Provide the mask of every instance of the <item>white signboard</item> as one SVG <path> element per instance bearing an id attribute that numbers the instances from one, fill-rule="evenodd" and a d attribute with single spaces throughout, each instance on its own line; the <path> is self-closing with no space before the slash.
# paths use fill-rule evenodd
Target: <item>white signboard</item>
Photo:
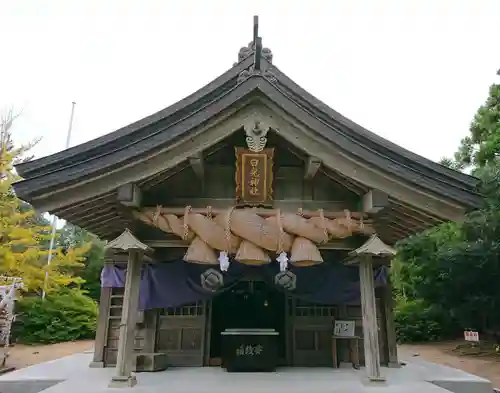
<path id="1" fill-rule="evenodd" d="M 478 332 L 466 330 L 465 332 L 464 330 L 464 335 L 465 341 L 475 342 L 479 342 L 479 336 Z"/>
<path id="2" fill-rule="evenodd" d="M 335 321 L 334 328 L 334 336 L 341 337 L 354 337 L 355 333 L 355 321 L 345 321 L 337 320 L 339 321 Z"/>

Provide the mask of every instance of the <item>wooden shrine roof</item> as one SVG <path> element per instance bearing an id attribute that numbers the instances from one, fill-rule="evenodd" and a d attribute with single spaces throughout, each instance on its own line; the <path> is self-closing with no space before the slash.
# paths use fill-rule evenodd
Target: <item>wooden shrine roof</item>
<path id="1" fill-rule="evenodd" d="M 342 154 L 348 155 L 370 166 L 387 177 L 417 190 L 461 207 L 466 211 L 482 206 L 482 198 L 476 191 L 478 179 L 445 167 L 409 151 L 373 133 L 343 116 L 307 92 L 277 68 L 272 62 L 272 56 L 269 50 L 262 50 L 257 46 L 258 56 L 255 55 L 255 45 L 240 49 L 239 62 L 213 81 L 184 99 L 150 116 L 101 137 L 52 155 L 17 165 L 16 170 L 24 179 L 14 185 L 17 195 L 42 211 L 49 211 L 71 220 L 65 213 L 79 206 L 91 203 L 94 199 L 102 200 L 115 192 L 119 184 L 115 181 L 105 182 L 106 176 L 127 171 L 122 182 L 146 182 L 153 176 L 142 171 L 147 160 L 175 144 L 222 112 L 246 105 L 253 100 L 265 99 L 274 106 L 316 132 L 324 140 L 336 146 Z M 98 184 L 93 195 L 83 193 L 67 202 L 67 189 L 73 189 L 76 194 L 80 185 Z M 444 214 L 441 218 L 435 211 L 431 214 L 421 212 L 434 220 L 451 219 Z M 399 201 L 393 198 L 398 204 L 406 204 L 411 201 Z M 259 69 L 255 70 L 256 62 Z"/>

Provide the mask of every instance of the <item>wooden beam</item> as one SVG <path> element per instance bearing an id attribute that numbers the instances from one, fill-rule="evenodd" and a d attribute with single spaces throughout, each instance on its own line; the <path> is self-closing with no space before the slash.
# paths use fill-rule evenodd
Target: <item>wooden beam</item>
<path id="1" fill-rule="evenodd" d="M 129 183 L 119 186 L 117 189 L 117 200 L 122 204 L 129 207 L 133 207 L 137 208 L 141 206 L 142 194 L 141 190 L 137 184 L 133 183 Z"/>
<path id="2" fill-rule="evenodd" d="M 202 152 L 200 152 L 190 157 L 189 158 L 189 162 L 191 167 L 196 175 L 198 179 L 203 181 L 205 172 L 204 169 L 204 165 Z"/>
<path id="3" fill-rule="evenodd" d="M 150 211 L 159 212 L 162 214 L 171 214 L 179 216 L 183 216 L 185 213 L 185 207 L 143 207 L 143 211 L 149 210 Z M 277 214 L 278 209 L 254 208 L 249 208 L 250 211 L 262 217 L 271 217 Z M 347 214 L 343 211 L 324 211 L 323 214 L 325 218 L 344 218 Z M 320 211 L 319 210 L 305 210 L 301 212 L 301 215 L 306 218 L 316 217 L 320 217 Z M 207 207 L 201 208 L 192 208 L 190 212 L 193 213 L 202 214 L 206 215 L 208 211 Z M 227 207 L 225 208 L 214 208 L 211 210 L 211 214 L 215 215 L 227 213 Z M 358 219 L 364 216 L 363 213 L 357 212 L 350 212 L 350 216 L 355 219 Z"/>
<path id="4" fill-rule="evenodd" d="M 143 242 L 152 248 L 186 248 L 189 246 L 189 242 L 187 242 L 181 239 L 169 239 L 167 240 L 146 240 Z M 334 239 L 327 243 L 318 245 L 318 249 L 323 250 L 352 250 L 360 246 L 356 244 L 348 239 Z"/>
<path id="5" fill-rule="evenodd" d="M 288 199 L 284 200 L 273 200 L 273 207 L 277 209 L 278 208 L 284 212 L 291 212 L 296 213 L 299 208 L 306 210 L 315 210 L 322 209 L 325 211 L 331 211 L 342 212 L 350 207 L 347 202 L 343 201 L 304 200 L 302 199 Z M 173 198 L 161 202 L 164 205 L 177 208 L 183 208 L 186 206 L 190 206 L 194 208 L 201 208 L 206 210 L 207 205 L 217 209 L 227 209 L 236 205 L 235 198 Z M 144 208 L 156 208 L 156 206 L 144 206 Z"/>
<path id="6" fill-rule="evenodd" d="M 388 194 L 384 192 L 374 189 L 372 189 L 365 194 L 362 199 L 362 211 L 368 214 L 374 215 L 379 213 L 383 210 L 389 206 Z"/>
<path id="7" fill-rule="evenodd" d="M 318 171 L 321 166 L 321 160 L 315 157 L 308 157 L 305 164 L 305 170 L 304 179 L 307 180 L 311 180 L 314 178 Z"/>

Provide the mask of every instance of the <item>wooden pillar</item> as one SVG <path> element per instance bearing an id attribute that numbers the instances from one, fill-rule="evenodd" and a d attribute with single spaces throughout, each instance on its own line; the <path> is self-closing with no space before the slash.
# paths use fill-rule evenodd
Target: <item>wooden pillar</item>
<path id="1" fill-rule="evenodd" d="M 381 375 L 379 340 L 376 311 L 376 303 L 374 283 L 374 279 L 372 257 L 368 255 L 361 255 L 359 268 L 360 278 L 361 302 L 363 326 L 365 362 L 369 381 L 382 381 L 386 380 Z"/>
<path id="2" fill-rule="evenodd" d="M 98 318 L 96 335 L 94 345 L 94 350 L 93 359 L 89 366 L 89 367 L 94 368 L 104 368 L 104 350 L 106 343 L 107 328 L 110 304 L 112 288 L 107 287 L 105 288 L 101 288 L 101 292 L 99 304 L 99 314 Z"/>
<path id="3" fill-rule="evenodd" d="M 115 374 L 109 386 L 112 387 L 130 387 L 135 386 L 137 382 L 135 375 L 132 375 L 133 359 L 133 353 L 135 334 L 135 330 L 138 310 L 140 279 L 140 273 L 142 258 L 142 252 L 136 249 L 130 249 L 126 275 L 122 313 L 119 336 L 117 360 Z"/>
<path id="4" fill-rule="evenodd" d="M 390 278 L 388 277 L 386 286 L 383 288 L 384 292 L 383 301 L 384 313 L 387 338 L 388 367 L 392 368 L 396 368 L 400 367 L 397 350 L 397 342 L 395 325 L 394 316 L 394 298 L 392 288 L 392 284 Z"/>

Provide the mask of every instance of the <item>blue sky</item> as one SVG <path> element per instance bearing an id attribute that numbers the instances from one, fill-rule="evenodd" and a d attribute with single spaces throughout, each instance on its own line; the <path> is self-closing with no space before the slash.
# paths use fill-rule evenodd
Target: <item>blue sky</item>
<path id="1" fill-rule="evenodd" d="M 23 112 L 14 127 L 15 137 L 21 141 L 43 137 L 35 152 L 39 156 L 51 154 L 64 148 L 72 100 L 77 101 L 72 146 L 119 128 L 176 102 L 227 70 L 236 59 L 239 48 L 252 40 L 252 15 L 259 14 L 262 43 L 273 50 L 275 64 L 300 85 L 347 117 L 388 139 L 433 160 L 453 153 L 461 138 L 467 134 L 469 124 L 477 108 L 486 99 L 489 85 L 496 81 L 496 72 L 500 67 L 500 52 L 498 48 L 498 22 L 500 18 L 500 2 L 496 0 L 427 0 L 276 1 L 233 2 L 220 0 L 200 1 L 56 0 L 0 0 L 0 34 L 2 42 L 0 109 L 14 108 Z"/>

